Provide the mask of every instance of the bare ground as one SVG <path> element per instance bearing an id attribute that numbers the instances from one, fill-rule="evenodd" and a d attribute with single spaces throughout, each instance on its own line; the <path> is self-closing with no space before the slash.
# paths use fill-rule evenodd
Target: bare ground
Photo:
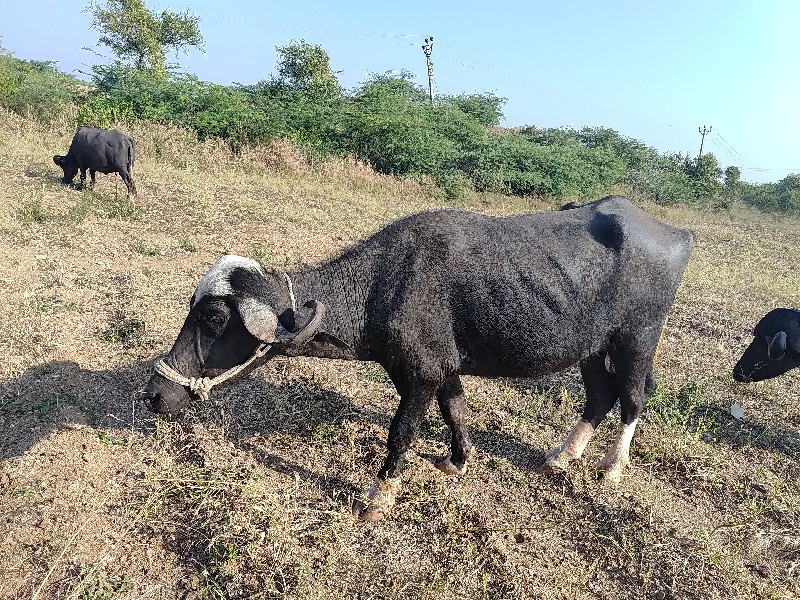
<path id="1" fill-rule="evenodd" d="M 593 469 L 615 426 L 610 418 L 579 464 L 565 476 L 541 476 L 534 471 L 546 451 L 562 439 L 578 415 L 584 398 L 578 375 L 571 371 L 539 381 L 464 378 L 476 448 L 467 476 L 451 480 L 434 469 L 430 460 L 446 453 L 447 428 L 432 410 L 404 470 L 405 487 L 390 518 L 374 525 L 355 522 L 348 507 L 371 480 L 383 457 L 387 427 L 398 398 L 379 365 L 307 359 L 278 359 L 175 419 L 155 418 L 130 400 L 182 325 L 191 291 L 208 266 L 222 253 L 235 252 L 283 268 L 321 259 L 400 215 L 441 204 L 430 186 L 380 177 L 358 163 L 342 161 L 307 167 L 288 146 L 253 149 L 236 158 L 214 143 L 199 144 L 185 133 L 153 126 L 129 131 L 139 140 L 136 204 L 127 202 L 120 179 L 100 175 L 94 193 L 64 187 L 51 157 L 69 147 L 70 126 L 46 127 L 0 112 L 0 324 L 0 598 L 797 598 L 800 591 L 800 371 L 762 384 L 737 385 L 729 374 L 757 319 L 773 306 L 800 306 L 797 269 L 800 252 L 798 219 L 774 218 L 740 208 L 721 214 L 645 205 L 652 213 L 695 230 L 697 245 L 664 336 L 657 370 L 659 386 L 632 446 L 634 466 L 618 487 L 605 485 Z M 462 205 L 494 215 L 553 208 L 541 201 L 474 196 Z M 729 416 L 733 402 L 744 408 L 742 421 Z"/>

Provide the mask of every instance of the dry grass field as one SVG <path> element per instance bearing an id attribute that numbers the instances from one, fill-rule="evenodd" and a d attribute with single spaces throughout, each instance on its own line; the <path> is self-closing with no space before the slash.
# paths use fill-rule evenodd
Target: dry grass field
<path id="1" fill-rule="evenodd" d="M 616 488 L 598 479 L 594 467 L 617 422 L 605 422 L 583 459 L 567 475 L 543 476 L 534 471 L 545 454 L 573 425 L 585 397 L 576 369 L 540 381 L 464 378 L 476 448 L 467 476 L 450 480 L 434 468 L 430 459 L 445 454 L 448 434 L 437 410 L 431 411 L 404 468 L 405 487 L 392 514 L 382 523 L 355 522 L 348 506 L 371 481 L 383 458 L 387 428 L 398 399 L 380 366 L 365 363 L 278 358 L 176 418 L 155 417 L 131 400 L 157 358 L 170 348 L 187 312 L 189 296 L 207 267 L 224 252 L 243 254 L 280 269 L 318 261 L 403 214 L 443 204 L 430 187 L 377 175 L 362 165 L 345 161 L 306 166 L 289 147 L 251 149 L 237 158 L 215 143 L 200 144 L 186 133 L 153 126 L 128 131 L 139 141 L 136 204 L 128 202 L 120 178 L 100 175 L 94 193 L 63 187 L 51 155 L 66 152 L 73 131 L 70 125 L 47 127 L 0 111 L 0 597 L 33 599 L 364 598 L 486 599 L 649 598 L 800 598 L 800 370 L 769 382 L 743 385 L 729 375 L 758 318 L 774 306 L 800 306 L 800 220 L 766 216 L 741 208 L 722 214 L 644 204 L 647 211 L 693 230 L 698 241 L 662 341 L 657 372 L 659 386 L 632 444 L 633 467 Z M 460 205 L 493 215 L 554 208 L 542 201 L 475 196 Z M 728 414 L 735 402 L 745 411 L 740 421 Z"/>

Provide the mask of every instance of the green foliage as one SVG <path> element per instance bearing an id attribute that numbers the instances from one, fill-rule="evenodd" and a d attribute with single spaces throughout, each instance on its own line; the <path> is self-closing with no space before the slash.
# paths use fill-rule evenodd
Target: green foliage
<path id="1" fill-rule="evenodd" d="M 720 210 L 728 210 L 734 201 L 740 200 L 741 196 L 741 172 L 739 168 L 735 166 L 728 166 L 724 172 L 724 178 L 722 188 L 722 192 L 715 207 Z"/>
<path id="2" fill-rule="evenodd" d="M 275 87 L 282 87 L 300 92 L 313 101 L 322 101 L 334 99 L 341 96 L 342 90 L 336 76 L 330 68 L 330 59 L 327 53 L 320 45 L 310 44 L 301 39 L 300 41 L 291 41 L 285 46 L 277 46 L 278 61 L 277 66 L 278 76 L 274 81 Z"/>
<path id="3" fill-rule="evenodd" d="M 167 73 L 166 51 L 181 52 L 193 46 L 202 50 L 203 39 L 199 29 L 199 17 L 190 15 L 187 11 L 183 13 L 163 11 L 159 16 L 148 10 L 142 0 L 106 0 L 104 5 L 92 3 L 85 9 L 92 17 L 92 28 L 102 33 L 98 41 L 102 45 L 108 46 L 119 59 L 130 62 L 137 70 L 146 71 L 161 77 Z"/>
<path id="4" fill-rule="evenodd" d="M 94 67 L 93 88 L 57 71 L 51 62 L 21 61 L 0 51 L 0 105 L 45 119 L 58 115 L 71 101 L 77 104 L 77 124 L 109 128 L 120 122 L 153 121 L 192 129 L 201 140 L 213 137 L 224 139 L 235 152 L 245 144 L 287 139 L 311 160 L 333 156 L 351 156 L 367 162 L 382 173 L 434 181 L 447 199 L 459 199 L 469 188 L 483 192 L 592 198 L 626 186 L 636 196 L 667 204 L 683 203 L 725 209 L 738 199 L 764 210 L 800 214 L 800 176 L 792 174 L 777 184 L 756 185 L 740 182 L 741 172 L 734 166 L 723 171 L 711 152 L 695 159 L 681 154 L 664 154 L 606 127 L 500 129 L 504 99 L 491 93 L 441 96 L 432 105 L 425 89 L 415 83 L 413 74 L 405 71 L 373 74 L 351 91 L 344 92 L 330 66 L 330 58 L 322 47 L 300 40 L 278 47 L 277 74 L 255 84 L 224 86 L 202 81 L 191 75 L 167 73 L 163 65 L 163 51 L 201 44 L 196 19 L 185 14 L 150 14 L 139 0 L 109 0 L 104 6 L 90 5 L 96 28 L 106 27 L 107 41 L 119 56 L 134 63 L 134 68 L 120 62 Z M 22 218 L 32 221 L 42 217 L 32 204 Z"/>
<path id="5" fill-rule="evenodd" d="M 487 127 L 498 127 L 503 117 L 502 108 L 508 99 L 496 95 L 490 92 L 482 94 L 462 94 L 458 96 L 439 96 L 438 101 L 440 105 L 452 105 L 464 113 L 472 117 L 480 124 Z"/>
<path id="6" fill-rule="evenodd" d="M 0 53 L 0 105 L 21 114 L 27 114 L 43 121 L 50 121 L 61 115 L 65 107 L 76 100 L 80 93 L 80 81 L 57 70 L 53 61 L 37 61 L 17 59 L 9 54 Z"/>
<path id="7" fill-rule="evenodd" d="M 722 189 L 720 181 L 723 173 L 715 156 L 711 153 L 707 153 L 694 159 L 687 158 L 684 166 L 684 170 L 687 175 L 694 183 L 696 189 L 695 196 L 701 200 L 714 200 L 720 193 Z"/>
<path id="8" fill-rule="evenodd" d="M 792 214 L 800 214 L 800 174 L 790 174 L 777 183 L 758 184 L 740 183 L 742 201 L 766 212 L 776 212 Z"/>
<path id="9" fill-rule="evenodd" d="M 793 213 L 795 214 L 800 213 L 800 174 L 790 174 L 775 185 L 775 189 L 777 194 L 777 202 L 778 210 L 782 212 Z"/>

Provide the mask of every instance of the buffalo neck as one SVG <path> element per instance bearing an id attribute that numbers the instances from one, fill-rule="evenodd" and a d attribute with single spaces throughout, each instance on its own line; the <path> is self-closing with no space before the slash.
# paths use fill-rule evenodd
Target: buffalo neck
<path id="1" fill-rule="evenodd" d="M 371 271 L 371 261 L 365 260 L 363 255 L 353 252 L 349 252 L 339 257 L 316 266 L 288 273 L 298 307 L 310 300 L 316 300 L 325 304 L 326 312 L 320 331 L 334 336 L 349 346 L 359 358 L 364 358 L 363 333 L 365 320 L 369 275 Z M 288 281 L 286 285 L 288 291 Z"/>

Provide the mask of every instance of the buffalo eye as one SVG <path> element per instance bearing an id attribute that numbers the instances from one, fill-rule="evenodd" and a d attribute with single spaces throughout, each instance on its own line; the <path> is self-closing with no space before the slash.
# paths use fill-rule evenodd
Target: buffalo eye
<path id="1" fill-rule="evenodd" d="M 223 333 L 226 327 L 228 320 L 228 314 L 221 310 L 211 310 L 199 316 L 198 320 L 201 327 L 207 334 L 216 337 L 220 337 Z"/>

